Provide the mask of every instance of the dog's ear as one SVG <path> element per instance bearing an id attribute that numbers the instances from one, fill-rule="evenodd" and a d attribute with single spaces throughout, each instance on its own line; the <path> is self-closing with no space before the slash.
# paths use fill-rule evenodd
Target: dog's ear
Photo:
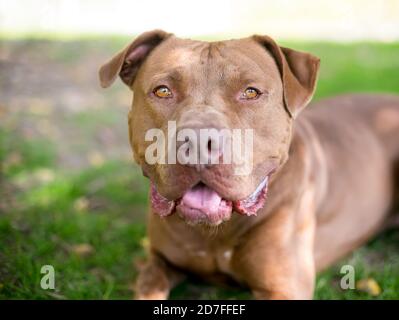
<path id="1" fill-rule="evenodd" d="M 104 88 L 109 87 L 115 80 L 118 75 L 119 75 L 121 79 L 126 85 L 130 86 L 132 85 L 138 70 L 143 61 L 154 48 L 167 38 L 172 35 L 161 30 L 155 30 L 146 32 L 137 37 L 136 39 L 123 50 L 117 54 L 100 68 L 99 73 L 100 84 Z"/>
<path id="2" fill-rule="evenodd" d="M 262 45 L 271 53 L 275 60 L 279 69 L 282 78 L 284 95 L 284 101 L 287 111 L 294 119 L 300 111 L 308 104 L 312 97 L 316 87 L 316 82 L 320 63 L 320 59 L 308 53 L 296 51 L 291 49 L 278 46 L 274 40 L 267 36 L 254 35 L 253 39 Z"/>

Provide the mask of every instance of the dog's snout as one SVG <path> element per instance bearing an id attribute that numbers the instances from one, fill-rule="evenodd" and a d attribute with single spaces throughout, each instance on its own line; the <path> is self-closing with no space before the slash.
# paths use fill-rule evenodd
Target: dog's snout
<path id="1" fill-rule="evenodd" d="M 219 164 L 223 154 L 224 140 L 220 130 L 215 128 L 202 128 L 182 127 L 177 132 L 176 150 L 179 163 L 191 166 L 199 166 Z"/>
<path id="2" fill-rule="evenodd" d="M 219 157 L 222 156 L 223 152 L 223 143 L 224 143 L 223 139 L 219 133 L 215 134 L 217 135 L 210 135 L 208 138 L 206 145 L 206 150 L 203 151 L 206 152 L 207 150 L 208 154 L 216 153 L 214 154 Z"/>

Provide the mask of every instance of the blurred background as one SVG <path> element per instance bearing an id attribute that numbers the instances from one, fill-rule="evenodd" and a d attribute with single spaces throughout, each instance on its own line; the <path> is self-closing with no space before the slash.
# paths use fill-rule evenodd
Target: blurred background
<path id="1" fill-rule="evenodd" d="M 127 133 L 127 115 L 131 102 L 131 92 L 119 82 L 107 90 L 100 89 L 97 78 L 98 67 L 139 34 L 155 28 L 162 28 L 179 36 L 205 40 L 215 40 L 259 34 L 268 34 L 285 46 L 311 52 L 321 58 L 321 71 L 315 99 L 350 92 L 380 92 L 399 93 L 399 0 L 371 1 L 349 0 L 330 1 L 292 0 L 271 1 L 251 0 L 192 1 L 62 0 L 28 0 L 12 1 L 0 0 L 0 299 L 126 299 L 132 297 L 132 285 L 148 244 L 145 234 L 146 199 L 148 184 L 132 160 Z M 321 299 L 399 299 L 399 231 L 393 230 L 383 234 L 336 265 L 318 276 L 315 297 Z M 172 294 L 172 298 L 250 298 L 249 292 L 233 289 L 220 289 L 189 281 L 179 286 Z M 356 267 L 357 290 L 344 291 L 339 288 L 340 266 L 350 263 Z M 40 267 L 49 264 L 56 269 L 56 290 L 40 289 Z"/>

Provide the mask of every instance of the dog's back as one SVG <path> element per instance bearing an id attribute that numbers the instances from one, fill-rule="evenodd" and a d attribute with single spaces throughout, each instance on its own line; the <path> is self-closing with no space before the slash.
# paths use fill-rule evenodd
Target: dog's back
<path id="1" fill-rule="evenodd" d="M 309 123 L 314 130 L 321 148 L 325 165 L 325 188 L 318 211 L 318 224 L 315 243 L 316 257 L 318 269 L 325 267 L 338 257 L 347 253 L 359 245 L 380 228 L 392 205 L 393 194 L 397 192 L 397 182 L 395 178 L 395 167 L 398 163 L 399 157 L 399 97 L 388 95 L 355 94 L 336 97 L 319 101 L 308 108 L 302 115 L 303 119 L 298 121 L 304 123 Z M 331 254 L 323 254 L 323 252 L 335 252 L 334 258 Z"/>

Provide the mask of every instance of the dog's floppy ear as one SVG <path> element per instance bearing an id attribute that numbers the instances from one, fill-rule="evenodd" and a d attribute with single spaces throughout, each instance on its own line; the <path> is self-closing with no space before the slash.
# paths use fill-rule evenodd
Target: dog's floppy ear
<path id="1" fill-rule="evenodd" d="M 316 82 L 320 63 L 320 59 L 308 53 L 296 51 L 291 49 L 278 46 L 274 40 L 267 36 L 254 35 L 254 40 L 264 46 L 273 56 L 278 66 L 282 78 L 284 94 L 284 101 L 287 111 L 294 119 L 300 111 L 308 104 L 312 97 L 316 87 Z"/>
<path id="2" fill-rule="evenodd" d="M 132 85 L 138 70 L 141 64 L 151 51 L 159 44 L 167 38 L 172 35 L 161 30 L 154 30 L 152 31 L 146 32 L 137 37 L 136 39 L 123 50 L 117 54 L 100 68 L 99 73 L 100 84 L 104 88 L 109 87 L 115 80 L 118 75 L 126 85 L 130 86 Z"/>

